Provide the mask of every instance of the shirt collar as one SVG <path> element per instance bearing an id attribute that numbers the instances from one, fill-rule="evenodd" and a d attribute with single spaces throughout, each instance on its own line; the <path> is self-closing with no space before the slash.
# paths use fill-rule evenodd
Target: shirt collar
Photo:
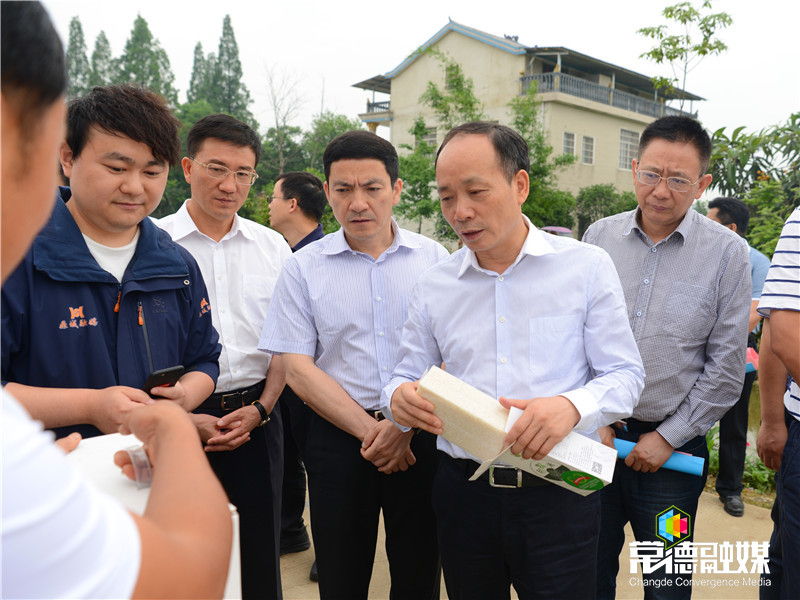
<path id="1" fill-rule="evenodd" d="M 667 240 L 677 234 L 681 242 L 685 243 L 691 229 L 694 218 L 693 213 L 698 214 L 691 206 L 678 226 L 674 231 L 661 241 Z M 637 220 L 641 210 L 638 206 L 635 210 L 631 211 L 627 225 L 624 230 L 622 235 L 628 235 L 634 229 L 638 230 L 642 236 L 649 237 L 640 226 Z"/>
<path id="2" fill-rule="evenodd" d="M 535 257 L 542 256 L 555 253 L 556 251 L 548 238 L 551 234 L 542 232 L 532 224 L 528 217 L 523 214 L 522 217 L 528 227 L 528 232 L 521 249 L 515 260 L 507 270 L 508 272 L 512 269 L 527 255 Z M 482 268 L 479 264 L 475 252 L 467 247 L 458 275 L 459 279 L 470 267 L 480 272 L 488 274 L 494 274 Z"/>
<path id="3" fill-rule="evenodd" d="M 173 240 L 177 241 L 195 233 L 203 235 L 198 228 L 188 211 L 188 198 L 175 213 L 174 224 L 172 235 Z M 238 214 L 234 214 L 233 224 L 229 232 L 223 238 L 223 240 L 233 238 L 240 232 L 248 239 L 255 239 L 252 234 L 247 228 L 242 226 L 242 221 Z"/>
<path id="4" fill-rule="evenodd" d="M 420 248 L 419 242 L 399 227 L 393 217 L 391 223 L 393 234 L 393 239 L 392 244 L 380 255 L 383 256 L 395 252 L 398 248 L 403 247 L 411 248 L 415 249 Z M 330 235 L 331 241 L 322 253 L 326 255 L 334 255 L 349 252 L 356 252 L 349 245 L 344 234 L 344 230 L 341 227 L 339 230 Z"/>

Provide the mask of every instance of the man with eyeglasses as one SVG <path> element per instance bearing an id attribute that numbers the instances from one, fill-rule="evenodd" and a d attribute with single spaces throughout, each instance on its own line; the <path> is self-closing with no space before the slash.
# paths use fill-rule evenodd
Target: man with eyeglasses
<path id="1" fill-rule="evenodd" d="M 219 358 L 220 375 L 214 392 L 192 414 L 210 463 L 239 514 L 242 594 L 244 599 L 273 599 L 282 597 L 279 558 L 280 506 L 283 470 L 283 430 L 277 401 L 285 382 L 281 357 L 264 354 L 256 348 L 279 272 L 292 251 L 280 234 L 238 215 L 257 176 L 255 169 L 261 154 L 261 139 L 248 125 L 226 114 L 213 114 L 200 119 L 187 134 L 187 156 L 182 159 L 184 175 L 192 194 L 175 214 L 159 219 L 158 224 L 196 258 L 208 287 L 212 320 L 223 347 Z"/>
<path id="2" fill-rule="evenodd" d="M 645 386 L 632 418 L 600 433 L 609 444 L 614 436 L 637 443 L 624 462 L 617 466 L 613 483 L 602 490 L 601 530 L 598 551 L 597 598 L 614 598 L 620 553 L 624 543 L 624 525 L 629 521 L 637 541 L 663 543 L 656 531 L 657 515 L 673 506 L 689 516 L 690 530 L 680 541 L 691 541 L 699 496 L 704 487 L 708 466 L 700 477 L 660 468 L 674 450 L 709 459 L 704 435 L 737 399 L 743 384 L 751 286 L 747 244 L 733 232 L 717 225 L 690 208 L 711 182 L 712 176 L 706 173 L 711 153 L 711 138 L 698 122 L 686 116 L 668 116 L 652 122 L 641 135 L 637 158 L 631 162 L 638 209 L 602 219 L 588 228 L 583 240 L 606 249 L 614 261 L 624 289 L 630 323 L 642 357 L 646 373 Z M 680 575 L 663 567 L 644 577 L 647 581 L 668 578 L 668 586 L 645 585 L 648 598 L 687 598 L 691 596 L 690 574 Z"/>

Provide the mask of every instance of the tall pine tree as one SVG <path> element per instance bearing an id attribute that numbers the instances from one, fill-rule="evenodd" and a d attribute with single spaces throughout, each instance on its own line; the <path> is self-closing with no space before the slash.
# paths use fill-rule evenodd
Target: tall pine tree
<path id="1" fill-rule="evenodd" d="M 116 81 L 115 70 L 115 66 L 110 45 L 107 36 L 102 30 L 96 39 L 94 48 L 91 59 L 91 64 L 88 81 L 88 88 L 90 89 L 96 86 L 103 86 L 108 85 Z"/>
<path id="2" fill-rule="evenodd" d="M 169 58 L 159 42 L 153 36 L 145 19 L 137 15 L 130 37 L 126 43 L 122 56 L 118 60 L 117 83 L 136 83 L 164 96 L 173 106 L 177 105 L 177 92 L 174 86 L 174 75 L 171 70 Z"/>
<path id="3" fill-rule="evenodd" d="M 258 124 L 248 108 L 252 102 L 249 91 L 242 81 L 243 76 L 238 47 L 229 15 L 226 15 L 223 22 L 223 28 L 216 59 L 213 81 L 214 98 L 209 101 L 217 110 L 231 115 L 249 124 L 253 129 L 258 130 Z"/>
<path id="4" fill-rule="evenodd" d="M 76 16 L 71 19 L 69 27 L 69 37 L 66 55 L 66 64 L 69 83 L 68 92 L 68 98 L 74 98 L 84 95 L 88 91 L 89 71 L 89 64 L 87 56 L 87 49 L 81 23 L 78 17 Z"/>

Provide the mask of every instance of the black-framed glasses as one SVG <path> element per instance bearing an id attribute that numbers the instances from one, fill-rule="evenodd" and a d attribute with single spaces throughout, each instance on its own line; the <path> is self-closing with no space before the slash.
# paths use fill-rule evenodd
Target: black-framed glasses
<path id="1" fill-rule="evenodd" d="M 216 179 L 225 179 L 231 173 L 233 173 L 236 184 L 250 186 L 257 180 L 258 174 L 252 171 L 232 171 L 224 166 L 212 163 L 208 164 L 203 163 L 191 157 L 190 160 L 204 167 L 209 177 Z"/>
<path id="2" fill-rule="evenodd" d="M 659 184 L 662 179 L 666 180 L 668 188 L 673 191 L 681 193 L 689 191 L 693 185 L 697 184 L 702 178 L 702 176 L 693 182 L 683 178 L 675 177 L 665 177 L 653 172 L 645 170 L 637 170 L 637 178 L 639 182 L 649 186 L 655 186 Z"/>

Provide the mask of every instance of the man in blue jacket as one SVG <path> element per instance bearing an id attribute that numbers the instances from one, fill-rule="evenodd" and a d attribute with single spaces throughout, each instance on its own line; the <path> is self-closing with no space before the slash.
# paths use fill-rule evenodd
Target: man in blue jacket
<path id="1" fill-rule="evenodd" d="M 218 373 L 219 339 L 212 325 L 206 288 L 194 258 L 146 218 L 158 205 L 165 190 L 169 166 L 177 163 L 180 147 L 177 131 L 179 124 L 162 98 L 142 88 L 127 85 L 98 88 L 69 104 L 66 140 L 59 150 L 60 165 L 71 186 L 61 188 L 52 217 L 37 238 L 22 264 L 9 278 L 2 291 L 2 380 L 32 415 L 60 434 L 76 430 L 85 436 L 116 431 L 127 412 L 152 401 L 148 392 L 157 398 L 172 400 L 191 411 L 213 392 Z M 173 385 L 142 390 L 151 372 L 181 365 L 187 370 Z"/>

